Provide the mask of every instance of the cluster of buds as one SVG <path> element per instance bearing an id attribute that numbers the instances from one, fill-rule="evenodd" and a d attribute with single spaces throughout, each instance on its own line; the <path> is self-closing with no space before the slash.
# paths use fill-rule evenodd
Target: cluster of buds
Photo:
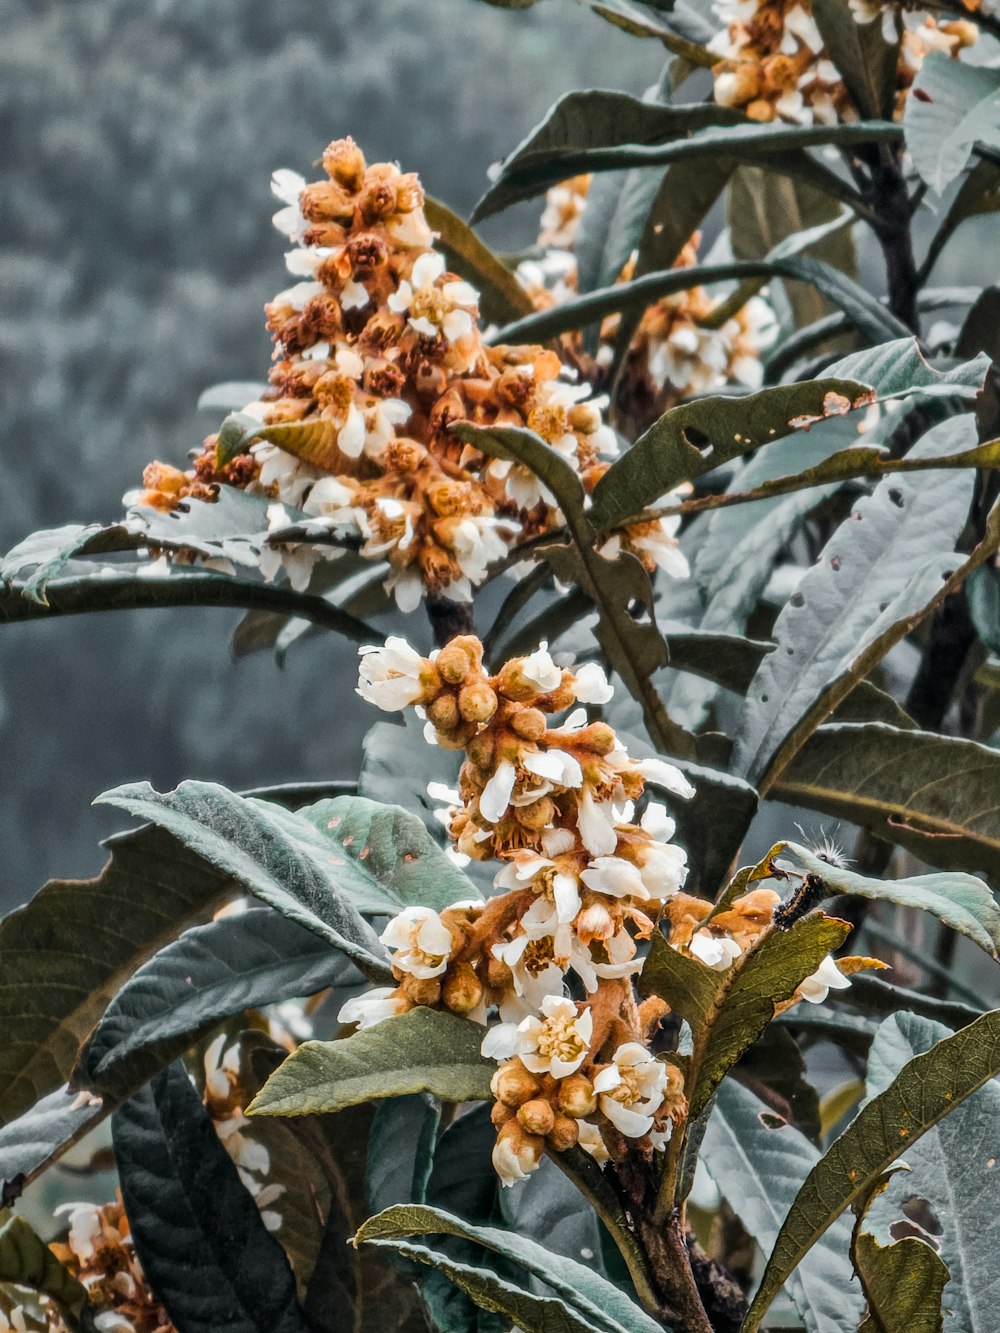
<path id="1" fill-rule="evenodd" d="M 619 401 L 624 416 L 639 431 L 671 407 L 687 399 L 727 388 L 759 389 L 763 379 L 762 355 L 777 337 L 777 325 L 769 302 L 758 296 L 751 297 L 738 311 L 718 322 L 714 317 L 724 298 L 711 295 L 703 286 L 698 286 L 661 298 L 646 308 L 630 344 L 619 391 Z M 580 176 L 548 190 L 538 243 L 545 253 L 518 266 L 518 276 L 538 310 L 548 309 L 576 296 L 578 284 L 574 245 L 590 186 L 589 176 Z M 594 365 L 589 367 L 577 334 L 564 336 L 565 350 L 586 368 L 589 376 L 599 381 L 613 361 L 621 319 L 615 314 L 602 323 L 600 344 Z M 697 264 L 700 234 L 696 233 L 685 245 L 673 267 L 688 268 Z M 635 259 L 633 255 L 617 277 L 625 282 L 633 276 Z"/>
<path id="2" fill-rule="evenodd" d="M 632 758 L 609 723 L 589 720 L 583 705 L 608 703 L 613 692 L 600 665 L 559 666 L 544 645 L 528 656 L 508 660 L 493 676 L 485 672 L 480 640 L 463 635 L 425 659 L 399 637 L 362 651 L 359 694 L 385 711 L 418 710 L 428 742 L 465 754 L 450 807 L 440 813 L 456 860 L 499 861 L 493 897 L 456 903 L 441 912 L 413 905 L 389 922 L 381 938 L 391 952 L 395 985 L 368 991 L 343 1006 L 340 1021 L 369 1027 L 418 1005 L 440 1007 L 485 1024 L 482 1053 L 499 1062 L 493 1086 L 498 1137 L 493 1162 L 505 1185 L 526 1177 L 547 1151 L 560 1152 L 578 1143 L 600 1160 L 621 1157 L 633 1143 L 659 1147 L 687 1109 L 680 1065 L 651 1053 L 651 1040 L 667 1006 L 655 996 L 639 1003 L 632 980 L 642 965 L 637 941 L 649 940 L 660 917 L 677 924 L 670 942 L 716 969 L 727 967 L 768 928 L 779 896 L 754 890 L 704 928 L 711 904 L 681 893 L 687 872 L 685 851 L 673 841 L 675 825 L 664 806 L 648 799 L 647 783 L 685 800 L 695 793 L 679 769 L 659 758 Z"/>
<path id="3" fill-rule="evenodd" d="M 829 124 L 859 118 L 838 70 L 828 56 L 809 0 L 715 0 L 713 8 L 725 27 L 708 45 L 721 58 L 713 68 L 715 101 L 720 105 L 743 110 L 749 118 L 763 124 L 778 119 L 797 124 Z M 977 40 L 978 28 L 968 20 L 939 21 L 933 16 L 879 0 L 850 0 L 850 11 L 859 26 L 880 22 L 885 40 L 892 45 L 900 40 L 895 114 L 901 115 L 906 92 L 930 51 L 940 51 L 953 57 Z"/>
<path id="4" fill-rule="evenodd" d="M 242 410 L 262 428 L 282 428 L 280 443 L 259 438 L 226 462 L 213 434 L 188 473 L 157 462 L 146 470 L 143 490 L 128 497 L 141 505 L 171 509 L 187 496 L 211 500 L 221 482 L 268 496 L 272 531 L 292 521 L 284 506 L 306 512 L 312 521 L 358 543 L 364 556 L 390 563 L 388 584 L 402 610 L 415 609 L 424 593 L 464 602 L 513 543 L 553 527 L 558 517 L 554 499 L 530 472 L 519 465 L 490 458 L 458 440 L 449 428 L 458 421 L 529 428 L 570 462 L 590 489 L 617 450 L 617 437 L 603 419 L 604 403 L 554 351 L 531 345 L 486 345 L 479 327 L 478 293 L 447 269 L 425 216 L 418 177 L 385 163 L 369 165 L 352 139 L 331 142 L 323 156 L 326 179 L 311 183 L 289 171 L 276 172 L 272 186 L 284 204 L 274 223 L 293 245 L 285 260 L 297 281 L 265 307 L 275 348 L 268 392 Z M 311 559 L 336 547 L 301 546 L 284 552 L 285 567 L 307 584 Z"/>
<path id="5" fill-rule="evenodd" d="M 120 1197 L 115 1202 L 103 1206 L 81 1203 L 62 1204 L 56 1211 L 58 1215 L 68 1215 L 69 1230 L 65 1243 L 52 1243 L 51 1250 L 86 1289 L 93 1314 L 93 1326 L 101 1333 L 173 1333 L 173 1326 L 166 1312 L 149 1287 L 135 1252 L 128 1221 Z M 48 1328 L 54 1333 L 70 1333 L 56 1303 L 47 1301 L 45 1310 Z M 18 1329 L 16 1315 L 11 1319 L 11 1328 Z"/>

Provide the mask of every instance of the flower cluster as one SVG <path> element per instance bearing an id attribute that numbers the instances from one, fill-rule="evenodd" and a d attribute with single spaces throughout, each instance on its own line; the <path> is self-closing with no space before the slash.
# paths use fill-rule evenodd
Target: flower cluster
<path id="1" fill-rule="evenodd" d="M 482 1053 L 498 1061 L 493 1118 L 499 1132 L 493 1162 L 505 1185 L 528 1176 L 547 1149 L 558 1153 L 578 1143 L 600 1160 L 623 1155 L 631 1141 L 660 1146 L 687 1108 L 680 1065 L 651 1053 L 650 1040 L 667 1006 L 655 996 L 639 1003 L 631 980 L 642 966 L 637 942 L 649 939 L 660 916 L 671 922 L 671 944 L 717 969 L 728 967 L 770 927 L 778 894 L 755 889 L 704 926 L 712 905 L 682 892 L 687 870 L 685 851 L 673 841 L 676 826 L 663 805 L 648 799 L 648 783 L 684 800 L 695 794 L 681 770 L 659 758 L 634 759 L 608 723 L 589 720 L 583 705 L 608 703 L 613 692 L 599 664 L 561 668 L 543 645 L 531 655 L 510 660 L 494 675 L 486 674 L 480 640 L 463 635 L 426 659 L 397 637 L 362 651 L 359 694 L 383 710 L 418 709 L 428 741 L 465 755 L 444 821 L 457 859 L 500 862 L 492 898 L 455 903 L 441 912 L 413 904 L 388 923 L 381 938 L 391 952 L 395 986 L 371 990 L 344 1005 L 340 1021 L 368 1027 L 420 1005 L 441 1007 L 485 1024 Z M 810 980 L 814 988 L 845 983 L 833 963 Z"/>
<path id="2" fill-rule="evenodd" d="M 765 123 L 778 119 L 797 124 L 828 124 L 859 118 L 838 70 L 828 56 L 808 0 L 715 0 L 714 11 L 726 27 L 708 45 L 720 58 L 713 68 L 715 100 L 720 106 L 742 109 L 752 120 Z M 935 17 L 879 0 L 850 0 L 850 10 L 859 26 L 879 22 L 887 42 L 894 44 L 900 38 L 896 111 L 900 115 L 906 92 L 928 53 L 936 50 L 955 57 L 978 38 L 975 24 L 965 20 L 938 21 Z"/>
<path id="3" fill-rule="evenodd" d="M 626 415 L 639 430 L 674 405 L 689 398 L 730 387 L 757 390 L 764 378 L 761 356 L 777 337 L 777 326 L 770 304 L 760 296 L 750 297 L 737 312 L 717 323 L 713 317 L 724 299 L 710 294 L 700 285 L 659 299 L 646 308 L 629 346 L 618 398 Z M 548 309 L 576 296 L 578 281 L 574 247 L 591 180 L 582 175 L 548 190 L 538 243 L 545 253 L 518 265 L 518 276 L 537 309 Z M 621 319 L 614 315 L 604 321 L 593 374 L 599 380 L 613 360 Z M 697 264 L 700 235 L 695 233 L 681 251 L 673 267 L 686 268 Z M 578 335 L 566 335 L 567 350 L 586 366 Z M 633 255 L 617 277 L 620 282 L 631 279 L 636 265 Z"/>
<path id="4" fill-rule="evenodd" d="M 290 171 L 277 171 L 272 185 L 283 204 L 274 223 L 292 244 L 285 261 L 296 281 L 265 307 L 275 349 L 268 392 L 242 410 L 256 425 L 244 450 L 231 459 L 213 434 L 188 473 L 157 462 L 148 467 L 137 503 L 169 510 L 187 495 L 210 500 L 222 482 L 268 496 L 272 531 L 293 521 L 285 506 L 306 512 L 312 522 L 358 544 L 365 557 L 390 563 L 389 587 L 403 610 L 415 609 L 424 593 L 464 602 L 513 542 L 553 527 L 558 513 L 553 498 L 526 468 L 491 458 L 464 444 L 448 429 L 455 423 L 514 425 L 534 431 L 573 465 L 589 488 L 600 475 L 599 459 L 617 453 L 616 435 L 603 421 L 604 404 L 553 351 L 530 345 L 485 345 L 479 327 L 478 292 L 448 270 L 425 216 L 418 177 L 385 163 L 369 165 L 352 139 L 331 142 L 322 158 L 327 178 L 310 184 Z M 308 583 L 310 556 L 332 549 L 316 545 L 286 561 L 290 576 Z"/>
<path id="5" fill-rule="evenodd" d="M 73 1203 L 60 1206 L 55 1212 L 68 1216 L 69 1229 L 65 1243 L 53 1243 L 50 1249 L 86 1289 L 94 1312 L 93 1325 L 100 1333 L 173 1333 L 173 1326 L 166 1312 L 149 1287 L 136 1254 L 127 1218 L 120 1197 L 115 1202 L 100 1207 L 91 1204 Z M 46 1308 L 49 1329 L 54 1333 L 68 1333 L 68 1328 L 54 1303 L 48 1301 Z M 11 1326 L 17 1329 L 16 1314 Z"/>

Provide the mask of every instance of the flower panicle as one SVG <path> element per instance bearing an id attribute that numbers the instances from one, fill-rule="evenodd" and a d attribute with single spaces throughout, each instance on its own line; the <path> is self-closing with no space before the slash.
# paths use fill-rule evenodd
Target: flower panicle
<path id="1" fill-rule="evenodd" d="M 483 1054 L 499 1062 L 494 1081 L 495 1166 L 505 1185 L 528 1176 L 546 1151 L 560 1152 L 578 1143 L 601 1160 L 628 1150 L 628 1143 L 662 1144 L 687 1109 L 680 1066 L 650 1053 L 650 1040 L 667 1007 L 654 998 L 640 1003 L 632 982 L 641 965 L 639 942 L 650 939 L 659 918 L 671 923 L 671 943 L 715 970 L 727 969 L 771 927 L 778 894 L 756 888 L 710 923 L 711 904 L 682 892 L 688 866 L 666 806 L 648 798 L 651 785 L 685 801 L 695 792 L 679 768 L 659 758 L 634 759 L 608 722 L 587 717 L 586 706 L 608 704 L 614 691 L 599 663 L 559 664 L 545 645 L 488 673 L 479 639 L 462 635 L 425 658 L 400 637 L 361 650 L 359 693 L 383 711 L 416 710 L 424 720 L 427 742 L 464 754 L 455 791 L 431 783 L 429 793 L 447 802 L 439 817 L 449 833 L 449 852 L 461 862 L 498 861 L 491 898 L 457 903 L 442 911 L 412 904 L 387 924 L 381 938 L 391 954 L 395 983 L 352 998 L 339 1013 L 342 1022 L 371 1027 L 416 1005 L 440 1007 L 484 1024 Z M 817 975 L 817 986 L 837 984 Z"/>
<path id="2" fill-rule="evenodd" d="M 272 500 L 267 519 L 272 532 L 289 525 L 291 508 L 359 547 L 364 558 L 389 564 L 387 587 L 402 610 L 414 610 L 425 594 L 464 603 L 515 543 L 547 531 L 560 522 L 555 499 L 526 467 L 484 455 L 451 433 L 455 422 L 530 428 L 563 456 L 591 489 L 618 448 L 617 437 L 604 420 L 605 403 L 556 352 L 536 345 L 487 345 L 480 327 L 479 294 L 470 283 L 449 269 L 425 215 L 423 191 L 417 176 L 388 163 L 369 164 L 352 139 L 330 143 L 322 158 L 327 178 L 312 183 L 288 170 L 276 171 L 271 186 L 282 205 L 273 221 L 291 247 L 284 256 L 293 281 L 265 306 L 274 350 L 267 391 L 241 411 L 247 435 L 235 455 L 212 434 L 188 472 L 157 462 L 145 469 L 143 489 L 126 498 L 142 507 L 170 510 L 186 499 L 212 500 L 224 483 Z M 315 560 L 339 555 L 337 544 L 283 544 L 277 537 L 260 564 L 266 578 L 284 569 L 295 586 L 307 586 Z"/>

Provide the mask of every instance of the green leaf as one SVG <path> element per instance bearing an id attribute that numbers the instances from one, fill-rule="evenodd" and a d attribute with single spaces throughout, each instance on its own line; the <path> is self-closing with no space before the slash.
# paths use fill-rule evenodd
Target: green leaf
<path id="1" fill-rule="evenodd" d="M 424 1203 L 433 1162 L 436 1138 L 441 1118 L 441 1108 L 435 1100 L 424 1093 L 383 1100 L 377 1105 L 369 1137 L 366 1173 L 366 1198 L 369 1211 L 381 1211 L 397 1204 Z"/>
<path id="2" fill-rule="evenodd" d="M 190 606 L 229 607 L 268 611 L 303 618 L 344 635 L 353 642 L 364 644 L 378 638 L 376 630 L 321 597 L 296 592 L 290 588 L 232 576 L 216 570 L 176 565 L 154 568 L 150 561 L 134 566 L 121 565 L 75 569 L 74 573 L 47 581 L 45 588 L 46 604 L 31 601 L 16 584 L 0 584 L 0 624 L 94 612 Z"/>
<path id="3" fill-rule="evenodd" d="M 956 395 L 971 398 L 981 392 L 991 362 L 984 354 L 940 372 L 924 358 L 916 339 L 900 338 L 847 356 L 826 369 L 826 375 L 855 379 L 871 386 L 880 401 L 909 394 Z"/>
<path id="4" fill-rule="evenodd" d="M 232 893 L 228 877 L 200 860 L 165 832 L 149 828 L 110 841 L 111 859 L 99 877 L 84 881 L 50 881 L 29 903 L 0 921 L 0 969 L 7 980 L 0 994 L 0 1025 L 5 1035 L 0 1047 L 0 1123 L 7 1124 L 66 1081 L 73 1068 L 78 1050 L 123 980 L 140 964 L 187 925 L 208 914 Z"/>
<path id="5" fill-rule="evenodd" d="M 503 427 L 479 428 L 460 422 L 451 428 L 453 434 L 487 453 L 505 459 L 512 458 L 524 464 L 542 480 L 559 502 L 572 543 L 540 546 L 534 554 L 546 560 L 562 583 L 576 583 L 599 612 L 598 639 L 628 690 L 642 706 L 646 728 L 655 747 L 664 753 L 693 756 L 694 740 L 671 720 L 650 678 L 668 660 L 668 650 L 652 618 L 653 596 L 649 578 L 639 561 L 627 551 L 608 559 L 595 550 L 596 533 L 583 506 L 583 485 L 564 458 L 531 431 Z M 648 612 L 645 620 L 639 619 L 629 610 L 634 604 Z"/>
<path id="6" fill-rule="evenodd" d="M 949 1312 L 949 1323 L 973 1333 L 991 1333 L 996 1323 L 995 1259 L 1000 1233 L 1000 1213 L 995 1206 L 996 1190 L 989 1161 L 995 1156 L 995 1130 L 1000 1114 L 1000 1083 L 993 1078 L 905 1151 L 904 1160 L 910 1171 L 894 1175 L 885 1192 L 874 1200 L 868 1217 L 878 1238 L 888 1240 L 890 1224 L 903 1217 L 903 1205 L 914 1195 L 929 1202 L 941 1225 L 941 1234 L 935 1237 L 945 1268 L 944 1306 Z M 945 1025 L 905 1012 L 889 1017 L 878 1029 L 869 1059 L 868 1096 L 882 1093 L 905 1064 L 915 1056 L 924 1054 L 950 1035 Z"/>
<path id="7" fill-rule="evenodd" d="M 812 11 L 829 58 L 837 68 L 855 105 L 864 119 L 892 119 L 897 85 L 897 70 L 899 55 L 899 40 L 889 44 L 883 37 L 881 12 L 868 22 L 859 22 L 846 0 L 814 0 Z M 902 25 L 901 20 L 896 19 L 897 33 Z"/>
<path id="8" fill-rule="evenodd" d="M 770 444 L 833 415 L 840 415 L 871 399 L 867 386 L 854 380 L 824 379 L 759 391 L 743 398 L 708 397 L 667 411 L 604 475 L 594 490 L 590 519 L 597 528 L 610 528 L 639 513 L 683 481 L 697 477 L 740 455 Z"/>
<path id="9" fill-rule="evenodd" d="M 295 922 L 265 909 L 222 918 L 187 932 L 139 969 L 117 993 L 83 1052 L 75 1080 L 116 1101 L 124 1100 L 221 1020 L 242 1011 L 335 987 L 343 991 L 363 986 L 364 978 L 344 956 L 332 950 L 327 942 Z"/>
<path id="10" fill-rule="evenodd" d="M 579 291 L 585 293 L 614 283 L 641 239 L 649 213 L 660 188 L 663 172 L 655 167 L 607 174 L 594 178 L 589 189 L 573 248 L 577 261 Z"/>
<path id="11" fill-rule="evenodd" d="M 785 258 L 701 265 L 655 272 L 578 297 L 504 327 L 492 339 L 493 343 L 542 342 L 620 311 L 642 310 L 661 298 L 698 286 L 738 279 L 765 279 L 781 277 L 811 284 L 836 304 L 871 343 L 899 340 L 907 327 L 886 309 L 877 298 L 821 260 L 792 256 Z"/>
<path id="12" fill-rule="evenodd" d="M 884 1247 L 871 1235 L 862 1233 L 857 1236 L 852 1252 L 853 1260 L 868 1302 L 868 1313 L 859 1328 L 859 1333 L 940 1333 L 942 1292 L 949 1275 L 948 1268 L 930 1245 L 911 1235 Z"/>
<path id="13" fill-rule="evenodd" d="M 722 154 L 743 162 L 771 165 L 823 185 L 844 199 L 858 197 L 828 170 L 801 149 L 828 144 L 847 146 L 863 143 L 895 142 L 902 138 L 902 128 L 886 120 L 818 126 L 757 125 L 739 113 L 708 102 L 676 106 L 650 104 L 620 93 L 598 91 L 568 94 L 550 110 L 546 119 L 502 162 L 498 176 L 472 213 L 474 223 L 576 174 L 658 165 Z"/>
<path id="14" fill-rule="evenodd" d="M 733 761 L 734 770 L 759 786 L 768 773 L 775 778 L 816 727 L 889 648 L 915 626 L 970 569 L 953 550 L 966 522 L 975 479 L 971 471 L 940 472 L 930 484 L 905 475 L 885 478 L 870 497 L 861 497 L 851 514 L 830 537 L 817 563 L 808 571 L 778 617 L 772 634 L 779 648 L 764 660 L 744 704 Z M 952 452 L 975 442 L 975 422 L 964 415 L 931 430 L 910 451 L 916 457 Z"/>
<path id="15" fill-rule="evenodd" d="M 284 1062 L 247 1109 L 248 1115 L 288 1115 L 325 1114 L 368 1100 L 426 1091 L 446 1101 L 460 1102 L 488 1099 L 495 1065 L 479 1054 L 484 1030 L 481 1025 L 445 1012 L 419 1007 L 334 1042 L 307 1041 Z"/>
<path id="16" fill-rule="evenodd" d="M 401 1256 L 436 1268 L 482 1309 L 506 1317 L 507 1322 L 525 1333 L 593 1333 L 593 1326 L 581 1318 L 564 1302 L 556 1298 L 535 1295 L 498 1276 L 494 1271 L 464 1264 L 428 1247 L 405 1241 L 371 1240 L 370 1244 L 378 1248 L 385 1248 Z"/>
<path id="17" fill-rule="evenodd" d="M 995 959 L 1000 949 L 1000 910 L 989 887 L 981 880 L 971 875 L 954 872 L 941 872 L 892 880 L 876 880 L 828 863 L 798 844 L 786 842 L 782 845 L 801 862 L 809 872 L 820 877 L 834 892 L 886 901 L 932 913 L 945 924 L 971 939 Z"/>
<path id="18" fill-rule="evenodd" d="M 223 1327 L 230 1333 L 306 1333 L 307 1326 L 297 1303 L 294 1277 L 278 1241 L 267 1232 L 254 1200 L 244 1186 L 182 1065 L 173 1065 L 113 1116 L 113 1139 L 123 1199 L 139 1261 L 174 1324 L 188 1333 L 215 1333 Z"/>
<path id="19" fill-rule="evenodd" d="M 438 248 L 444 252 L 450 268 L 474 285 L 480 293 L 480 306 L 484 321 L 504 322 L 530 312 L 533 307 L 530 297 L 515 276 L 460 217 L 440 201 L 425 196 L 424 209 L 428 223 L 438 235 Z"/>
<path id="20" fill-rule="evenodd" d="M 87 1302 L 87 1290 L 55 1256 L 22 1216 L 13 1216 L 0 1229 L 0 1282 L 16 1284 L 52 1298 L 74 1315 L 79 1316 Z"/>
<path id="21" fill-rule="evenodd" d="M 594 90 L 567 93 L 550 108 L 542 122 L 501 162 L 499 174 L 472 214 L 475 223 L 521 200 L 530 198 L 579 172 L 573 162 L 595 149 L 619 148 L 628 145 L 659 144 L 711 125 L 740 123 L 745 119 L 737 112 L 731 112 L 708 103 L 676 107 L 642 100 L 621 92 Z"/>
<path id="22" fill-rule="evenodd" d="M 995 148 L 1000 146 L 1000 74 L 984 67 L 954 60 L 938 52 L 932 52 L 923 62 L 906 102 L 903 122 L 907 146 L 919 175 L 939 194 L 957 177 L 965 166 L 977 141 Z"/>
<path id="23" fill-rule="evenodd" d="M 694 1032 L 694 1051 L 688 1068 L 686 1088 L 692 1118 L 698 1116 L 730 1067 L 751 1047 L 774 1016 L 775 1006 L 791 998 L 801 982 L 815 971 L 826 956 L 840 946 L 851 928 L 847 923 L 815 912 L 799 921 L 789 931 L 776 931 L 765 937 L 743 961 L 735 963 L 725 972 L 719 973 L 715 997 L 704 1018 L 701 1030 Z"/>
<path id="24" fill-rule="evenodd" d="M 746 1229 L 766 1254 L 773 1246 L 789 1208 L 803 1182 L 820 1157 L 820 1153 L 799 1130 L 786 1123 L 776 1124 L 772 1111 L 751 1092 L 730 1078 L 723 1081 L 718 1090 L 701 1148 L 701 1157 L 713 1180 Z M 846 1327 L 855 1328 L 864 1304 L 852 1271 L 849 1253 L 851 1229 L 846 1218 L 840 1218 L 803 1260 L 787 1282 L 788 1291 L 809 1333 L 842 1333 Z"/>
<path id="25" fill-rule="evenodd" d="M 698 959 L 686 956 L 670 946 L 659 929 L 653 935 L 649 951 L 638 980 L 639 993 L 645 995 L 655 994 L 666 1001 L 674 1012 L 689 1023 L 693 1029 L 698 1029 L 704 1024 L 713 1004 L 719 984 L 719 975 Z"/>
<path id="26" fill-rule="evenodd" d="M 584 1322 L 584 1327 L 604 1333 L 662 1333 L 662 1327 L 614 1286 L 591 1269 L 516 1233 L 470 1224 L 442 1210 L 425 1206 L 399 1206 L 388 1210 L 368 1220 L 358 1232 L 354 1243 L 363 1244 L 378 1240 L 396 1240 L 416 1235 L 449 1235 L 472 1241 L 517 1264 L 551 1288 Z"/>
<path id="27" fill-rule="evenodd" d="M 306 819 L 265 802 L 241 797 L 216 784 L 187 781 L 172 792 L 158 794 L 146 783 L 128 784 L 103 794 L 97 803 L 110 804 L 164 828 L 209 865 L 235 880 L 240 886 L 292 920 L 306 927 L 352 959 L 368 977 L 383 981 L 391 977 L 385 949 L 352 902 L 347 886 L 360 882 L 367 888 L 371 880 L 348 855 L 337 854 Z"/>
<path id="28" fill-rule="evenodd" d="M 727 218 L 734 260 L 762 260 L 780 244 L 840 218 L 840 205 L 828 194 L 802 181 L 756 167 L 742 167 L 732 178 L 727 193 Z M 809 247 L 812 253 L 851 278 L 856 276 L 855 249 L 851 232 L 842 226 L 832 233 L 816 238 Z M 793 282 L 785 286 L 796 329 L 809 324 L 830 311 L 831 305 L 816 288 Z"/>
<path id="29" fill-rule="evenodd" d="M 883 840 L 900 844 L 928 863 L 945 868 L 985 871 L 991 878 L 1000 878 L 1000 808 L 994 795 L 1000 783 L 1000 752 L 974 741 L 895 727 L 879 722 L 827 724 L 817 730 L 785 770 L 772 791 L 777 799 L 849 820 Z"/>
<path id="30" fill-rule="evenodd" d="M 6 1207 L 13 1203 L 30 1183 L 40 1175 L 107 1114 L 107 1109 L 95 1099 L 77 1096 L 64 1086 L 43 1098 L 27 1112 L 0 1129 L 0 1207 Z"/>
<path id="31" fill-rule="evenodd" d="M 249 403 L 259 400 L 269 387 L 266 383 L 255 381 L 226 381 L 209 386 L 200 393 L 197 402 L 198 411 L 213 411 L 236 412 Z"/>
<path id="32" fill-rule="evenodd" d="M 908 1063 L 890 1086 L 866 1105 L 809 1174 L 784 1221 L 741 1333 L 756 1333 L 775 1295 L 808 1251 L 849 1205 L 866 1194 L 890 1164 L 959 1104 L 1000 1071 L 1000 1011 L 992 1011 Z"/>
<path id="33" fill-rule="evenodd" d="M 995 212 L 1000 208 L 1000 168 L 995 162 L 984 158 L 976 163 L 962 183 L 932 239 L 920 269 L 918 281 L 925 282 L 955 230 L 966 220 L 972 217 Z"/>

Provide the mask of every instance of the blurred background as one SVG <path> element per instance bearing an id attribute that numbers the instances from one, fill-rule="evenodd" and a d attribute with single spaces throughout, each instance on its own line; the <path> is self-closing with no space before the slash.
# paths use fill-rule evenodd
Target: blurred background
<path id="1" fill-rule="evenodd" d="M 120 498 L 154 457 L 180 464 L 218 420 L 195 409 L 200 390 L 217 381 L 262 378 L 270 355 L 261 306 L 285 284 L 282 239 L 271 227 L 270 173 L 281 165 L 307 173 L 329 139 L 351 133 L 371 160 L 393 159 L 421 174 L 427 189 L 466 216 L 486 184 L 488 166 L 512 148 L 558 95 L 580 84 L 641 91 L 656 78 L 664 55 L 657 45 L 621 36 L 570 0 L 553 0 L 516 15 L 467 0 L 212 0 L 7 0 L 0 21 L 0 132 L 6 159 L 0 206 L 0 353 L 2 357 L 4 485 L 0 486 L 0 550 L 7 550 L 34 529 L 120 517 Z M 355 653 L 331 637 L 294 649 L 282 672 L 268 655 L 232 661 L 227 642 L 240 612 L 178 610 L 92 616 L 0 628 L 0 912 L 24 900 L 49 877 L 88 877 L 104 864 L 99 839 L 123 824 L 122 815 L 89 806 L 98 792 L 127 780 L 148 779 L 162 791 L 186 776 L 217 780 L 237 789 L 278 781 L 343 776 L 356 770 L 363 715 L 345 732 L 342 692 L 354 687 Z M 488 236 L 509 250 L 534 239 L 538 205 L 504 217 Z"/>

